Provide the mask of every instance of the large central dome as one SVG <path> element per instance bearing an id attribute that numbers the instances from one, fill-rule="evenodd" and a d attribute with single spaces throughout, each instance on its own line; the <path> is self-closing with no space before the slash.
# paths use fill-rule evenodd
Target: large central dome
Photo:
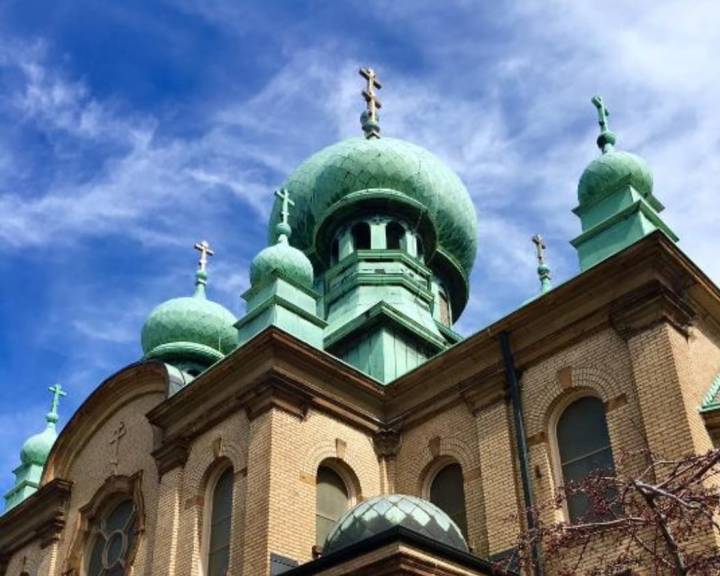
<path id="1" fill-rule="evenodd" d="M 358 137 L 345 140 L 325 148 L 302 163 L 289 177 L 285 184 L 295 203 L 289 220 L 293 230 L 292 244 L 304 252 L 322 269 L 328 265 L 333 228 L 343 214 L 379 211 L 400 214 L 409 222 L 414 223 L 423 237 L 428 265 L 449 278 L 455 309 L 459 314 L 467 299 L 467 280 L 475 258 L 477 246 L 477 220 L 474 206 L 466 189 L 459 177 L 437 157 L 423 148 L 402 140 L 386 137 L 370 139 Z M 275 200 L 270 223 L 270 243 L 274 242 L 274 230 L 280 219 L 281 202 Z"/>
<path id="2" fill-rule="evenodd" d="M 467 191 L 458 176 L 433 154 L 423 148 L 405 141 L 392 138 L 368 139 L 358 137 L 345 140 L 321 150 L 300 165 L 290 176 L 284 186 L 290 191 L 296 204 L 290 219 L 293 230 L 293 245 L 308 253 L 315 254 L 322 253 L 322 249 L 315 245 L 317 228 L 325 216 L 333 211 L 338 203 L 345 202 L 352 193 L 366 192 L 365 197 L 378 197 L 385 190 L 388 201 L 392 195 L 395 201 L 413 206 L 426 213 L 436 227 L 437 246 L 449 254 L 462 268 L 466 275 L 470 272 L 475 257 L 477 229 L 475 209 Z M 280 215 L 280 204 L 277 200 L 272 213 L 270 231 L 274 230 Z M 360 203 L 362 196 L 358 195 L 356 199 Z"/>

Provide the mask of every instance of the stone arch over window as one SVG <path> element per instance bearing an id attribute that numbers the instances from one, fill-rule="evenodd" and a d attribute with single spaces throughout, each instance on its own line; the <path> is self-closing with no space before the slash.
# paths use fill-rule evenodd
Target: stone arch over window
<path id="1" fill-rule="evenodd" d="M 203 524 L 203 546 L 202 555 L 204 572 L 205 576 L 223 576 L 228 572 L 230 560 L 230 550 L 234 502 L 235 471 L 229 459 L 223 458 L 214 463 L 207 475 L 205 494 L 205 516 Z"/>
<path id="2" fill-rule="evenodd" d="M 145 516 L 141 487 L 142 471 L 132 476 L 110 476 L 98 490 L 89 502 L 79 510 L 79 524 L 73 539 L 62 573 L 77 576 L 106 576 L 129 573 L 134 561 L 140 540 L 144 532 Z"/>
<path id="3" fill-rule="evenodd" d="M 567 486 L 580 483 L 593 472 L 602 470 L 614 472 L 614 460 L 606 413 L 605 404 L 599 396 L 586 390 L 579 390 L 575 393 L 568 395 L 557 405 L 550 423 L 553 457 L 556 463 L 555 470 L 555 479 L 558 486 Z M 581 520 L 588 512 L 587 498 L 581 494 L 569 494 L 566 501 L 565 512 L 568 521 L 575 522 Z"/>
<path id="4" fill-rule="evenodd" d="M 390 250 L 399 250 L 405 248 L 405 236 L 406 232 L 404 227 L 396 221 L 391 221 L 387 223 L 385 230 L 386 234 L 386 248 Z"/>
<path id="5" fill-rule="evenodd" d="M 431 463 L 424 475 L 423 488 L 422 493 L 423 497 L 442 509 L 458 526 L 465 537 L 468 535 L 465 488 L 465 482 L 462 465 L 455 459 L 450 457 L 440 457 Z"/>
<path id="6" fill-rule="evenodd" d="M 335 458 L 327 458 L 321 462 L 316 471 L 316 544 L 320 549 L 324 545 L 326 538 L 342 515 L 357 502 L 359 494 L 359 485 L 356 475 L 344 462 Z"/>
<path id="7" fill-rule="evenodd" d="M 351 227 L 351 234 L 353 242 L 353 248 L 355 251 L 360 250 L 367 250 L 371 248 L 371 232 L 370 225 L 366 222 L 358 222 Z"/>

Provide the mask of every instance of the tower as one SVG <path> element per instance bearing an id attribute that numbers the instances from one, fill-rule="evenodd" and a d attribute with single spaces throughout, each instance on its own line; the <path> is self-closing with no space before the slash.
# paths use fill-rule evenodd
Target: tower
<path id="1" fill-rule="evenodd" d="M 280 236 L 276 229 L 286 218 L 293 231 L 292 245 L 306 255 L 315 270 L 314 289 L 318 295 L 317 316 L 326 322 L 321 347 L 386 384 L 461 339 L 451 328 L 468 302 L 468 279 L 476 253 L 477 220 L 473 204 L 465 187 L 456 174 L 429 151 L 405 141 L 380 136 L 378 110 L 381 106 L 375 90 L 381 86 L 373 69 L 360 70 L 368 85 L 362 93 L 368 108 L 360 117 L 365 137 L 350 138 L 323 149 L 301 164 L 282 185 L 291 195 L 295 205 L 290 216 L 284 216 L 282 199 L 276 199 L 270 221 L 270 245 Z"/>
<path id="2" fill-rule="evenodd" d="M 588 165 L 580 179 L 577 190 L 579 205 L 572 211 L 581 219 L 582 233 L 571 242 L 578 252 L 581 271 L 585 270 L 635 242 L 655 230 L 660 230 L 676 243 L 678 238 L 658 215 L 665 208 L 653 194 L 653 179 L 651 171 L 644 160 L 636 155 L 616 149 L 616 135 L 609 130 L 608 121 L 609 112 L 600 96 L 594 96 L 592 102 L 597 109 L 601 132 L 596 142 L 602 154 Z"/>

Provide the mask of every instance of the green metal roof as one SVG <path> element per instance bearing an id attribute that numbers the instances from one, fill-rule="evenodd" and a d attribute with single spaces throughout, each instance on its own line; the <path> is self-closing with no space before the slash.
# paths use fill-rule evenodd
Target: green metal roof
<path id="1" fill-rule="evenodd" d="M 628 178 L 628 183 L 644 197 L 651 196 L 653 187 L 653 179 L 651 171 L 645 161 L 640 157 L 631 153 L 613 149 L 603 154 L 591 162 L 582 174 L 578 186 L 578 199 L 581 205 L 586 204 L 602 196 L 606 193 L 615 190 L 621 181 Z"/>
<path id="2" fill-rule="evenodd" d="M 283 186 L 291 192 L 296 205 L 290 218 L 290 224 L 294 232 L 293 245 L 307 253 L 317 253 L 316 238 L 317 229 L 324 219 L 340 201 L 352 194 L 365 191 L 376 191 L 366 195 L 354 194 L 354 203 L 359 207 L 371 198 L 376 203 L 387 195 L 386 201 L 405 203 L 431 219 L 437 238 L 437 246 L 449 255 L 461 268 L 465 276 L 469 275 L 475 258 L 477 246 L 477 218 L 473 204 L 465 187 L 457 175 L 432 153 L 418 146 L 402 140 L 390 138 L 369 139 L 361 138 L 350 138 L 323 149 L 301 164 L 290 176 Z M 274 242 L 275 228 L 281 218 L 282 201 L 277 199 L 273 209 L 269 227 L 270 241 Z"/>
<path id="3" fill-rule="evenodd" d="M 235 348 L 237 344 L 237 332 L 234 326 L 236 318 L 231 312 L 219 304 L 208 300 L 205 294 L 206 273 L 200 270 L 197 274 L 196 293 L 192 296 L 172 299 L 160 304 L 151 312 L 142 329 L 142 347 L 146 358 L 197 358 L 203 361 L 212 363 L 220 359 Z"/>

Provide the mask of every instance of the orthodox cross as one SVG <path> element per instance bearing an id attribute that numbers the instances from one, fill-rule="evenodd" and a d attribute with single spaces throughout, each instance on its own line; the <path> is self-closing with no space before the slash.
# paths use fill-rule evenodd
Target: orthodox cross
<path id="1" fill-rule="evenodd" d="M 48 390 L 52 392 L 53 396 L 51 407 L 51 414 L 57 415 L 57 411 L 60 397 L 66 396 L 67 394 L 62 388 L 62 386 L 58 383 L 48 388 Z"/>
<path id="2" fill-rule="evenodd" d="M 545 254 L 546 246 L 543 237 L 539 234 L 535 234 L 531 239 L 533 243 L 534 243 L 536 247 L 537 256 L 539 264 L 544 264 L 545 258 Z"/>
<path id="3" fill-rule="evenodd" d="M 609 131 L 607 119 L 610 113 L 606 107 L 603 100 L 601 96 L 594 96 L 591 101 L 597 109 L 598 113 L 598 120 L 602 132 Z"/>
<path id="4" fill-rule="evenodd" d="M 290 212 L 288 207 L 296 205 L 294 201 L 290 199 L 290 194 L 288 190 L 284 188 L 275 191 L 275 195 L 281 200 L 282 204 L 281 210 L 282 224 L 288 224 L 289 216 Z"/>
<path id="5" fill-rule="evenodd" d="M 377 112 L 382 106 L 382 105 L 376 94 L 375 89 L 381 89 L 382 85 L 378 79 L 375 71 L 372 68 L 367 67 L 359 69 L 359 74 L 367 80 L 367 88 L 361 92 L 366 101 L 367 105 L 367 112 L 369 120 L 376 123 L 378 121 Z"/>
<path id="6" fill-rule="evenodd" d="M 210 244 L 204 240 L 194 245 L 194 249 L 198 250 L 200 253 L 199 267 L 202 272 L 206 271 L 206 268 L 208 260 L 207 257 L 215 255 L 213 249 L 212 251 Z"/>
<path id="7" fill-rule="evenodd" d="M 119 463 L 119 448 L 121 439 L 126 435 L 126 428 L 125 423 L 121 421 L 117 429 L 113 430 L 113 437 L 109 443 L 112 447 L 114 444 L 114 456 L 110 461 L 113 468 L 113 474 L 115 475 L 117 472 L 117 467 Z"/>

